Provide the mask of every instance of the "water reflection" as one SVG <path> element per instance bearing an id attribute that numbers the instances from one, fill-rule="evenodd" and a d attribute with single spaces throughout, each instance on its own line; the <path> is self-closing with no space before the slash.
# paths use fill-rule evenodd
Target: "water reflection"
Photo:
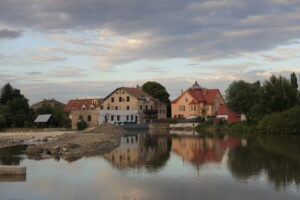
<path id="1" fill-rule="evenodd" d="M 205 163 L 211 163 L 209 162 L 217 163 L 221 162 L 227 149 L 233 149 L 242 144 L 242 140 L 230 136 L 222 139 L 216 137 L 210 138 L 188 137 L 177 137 L 172 139 L 172 150 L 183 158 L 183 160 L 190 162 L 199 168 L 199 166 Z"/>
<path id="2" fill-rule="evenodd" d="M 20 146 L 16 146 L 10 147 L 0 148 L 0 165 L 20 165 L 20 163 L 24 158 L 22 155 L 27 147 L 27 145 L 18 145 Z"/>
<path id="3" fill-rule="evenodd" d="M 266 174 L 270 182 L 274 184 L 277 188 L 286 186 L 290 184 L 300 185 L 300 155 L 299 157 L 300 150 L 299 143 L 300 145 L 300 139 L 298 136 L 270 135 L 256 135 L 255 138 L 248 139 L 248 145 L 239 147 L 234 150 L 229 152 L 228 167 L 232 173 L 236 178 L 246 180 L 252 177 L 256 177 L 262 174 Z"/>
<path id="4" fill-rule="evenodd" d="M 145 167 L 150 170 L 154 170 L 159 168 L 165 165 L 166 161 L 169 159 L 171 146 L 171 140 L 170 136 L 155 136 L 148 134 L 129 134 L 122 137 L 121 140 L 120 146 L 111 152 L 104 155 L 104 157 L 108 160 L 115 166 L 118 168 L 125 168 L 132 167 L 134 168 Z"/>

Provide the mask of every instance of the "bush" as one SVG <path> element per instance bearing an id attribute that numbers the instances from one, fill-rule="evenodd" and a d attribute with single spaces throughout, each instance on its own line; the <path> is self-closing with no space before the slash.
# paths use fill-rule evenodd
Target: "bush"
<path id="1" fill-rule="evenodd" d="M 5 117 L 2 115 L 0 115 L 0 130 L 7 127 L 7 123 Z"/>
<path id="2" fill-rule="evenodd" d="M 82 120 L 78 122 L 77 125 L 77 130 L 81 131 L 87 128 L 87 123 L 84 121 Z"/>
<path id="3" fill-rule="evenodd" d="M 296 106 L 296 107 L 290 109 L 286 111 L 280 113 L 276 113 L 268 115 L 265 116 L 259 123 L 257 127 L 260 131 L 271 133 L 300 133 L 300 122 L 299 124 L 300 116 L 300 106 Z"/>

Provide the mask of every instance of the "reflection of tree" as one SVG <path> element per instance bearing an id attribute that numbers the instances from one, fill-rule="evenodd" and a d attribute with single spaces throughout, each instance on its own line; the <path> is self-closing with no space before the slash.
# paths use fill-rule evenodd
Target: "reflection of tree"
<path id="1" fill-rule="evenodd" d="M 228 161 L 229 168 L 233 175 L 241 179 L 246 179 L 252 176 L 254 176 L 264 171 L 265 171 L 268 176 L 269 180 L 277 187 L 283 187 L 289 184 L 294 183 L 298 185 L 300 184 L 300 158 L 291 156 L 291 155 L 295 154 L 294 150 L 298 148 L 299 141 L 290 139 L 288 143 L 283 143 L 282 136 L 269 136 L 260 136 L 259 135 L 257 139 L 249 140 L 246 147 L 239 147 L 230 151 Z"/>
<path id="2" fill-rule="evenodd" d="M 20 157 L 21 154 L 23 154 L 27 146 L 28 145 L 20 145 L 18 146 L 8 147 L 4 148 L 0 148 L 0 164 L 7 165 L 19 165 L 21 160 L 23 160 L 23 157 Z"/>

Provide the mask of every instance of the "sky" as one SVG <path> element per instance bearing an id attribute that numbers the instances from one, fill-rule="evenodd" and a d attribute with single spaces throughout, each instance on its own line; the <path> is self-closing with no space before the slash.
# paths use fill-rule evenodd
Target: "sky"
<path id="1" fill-rule="evenodd" d="M 300 0 L 155 0 L 0 0 L 0 87 L 9 81 L 14 87 L 21 89 L 22 93 L 33 103 L 46 98 L 54 98 L 66 103 L 71 98 L 104 97 L 116 88 L 123 86 L 134 87 L 148 81 L 156 81 L 165 86 L 173 99 L 180 94 L 181 89 L 188 89 L 196 79 L 203 88 L 219 88 L 223 93 L 231 82 L 243 79 L 250 82 L 267 80 L 272 74 L 289 77 L 291 72 L 300 73 Z"/>

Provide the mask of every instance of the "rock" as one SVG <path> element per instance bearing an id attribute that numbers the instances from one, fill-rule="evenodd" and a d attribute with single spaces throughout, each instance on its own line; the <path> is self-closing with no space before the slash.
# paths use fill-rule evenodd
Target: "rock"
<path id="1" fill-rule="evenodd" d="M 56 150 L 59 150 L 60 149 L 60 145 L 58 145 L 54 146 L 55 151 Z"/>

